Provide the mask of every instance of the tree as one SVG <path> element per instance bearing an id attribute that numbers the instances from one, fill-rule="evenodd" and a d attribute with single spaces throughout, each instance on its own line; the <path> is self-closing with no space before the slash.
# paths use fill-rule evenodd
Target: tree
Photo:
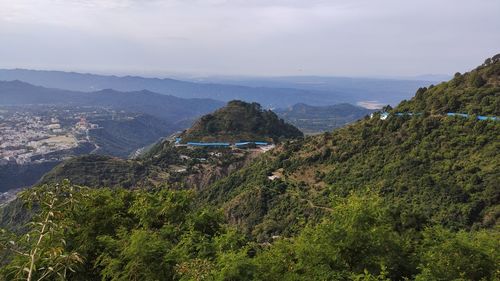
<path id="1" fill-rule="evenodd" d="M 16 236 L 3 230 L 1 244 L 2 248 L 13 254 L 11 262 L 0 271 L 0 276 L 7 279 L 34 280 L 45 280 L 56 276 L 64 280 L 70 271 L 74 273 L 76 266 L 83 263 L 83 258 L 76 252 L 67 250 L 65 236 L 65 232 L 73 226 L 66 219 L 66 213 L 77 204 L 81 196 L 81 187 L 71 185 L 66 181 L 52 186 L 46 185 L 23 192 L 20 197 L 34 214 L 32 220 L 28 225 L 28 230 L 26 234 L 20 236 Z"/>
<path id="2" fill-rule="evenodd" d="M 498 242 L 500 237 L 498 232 L 488 232 L 484 231 L 475 233 L 473 232 L 469 233 L 462 231 L 456 233 L 441 227 L 433 227 L 425 230 L 423 233 L 424 238 L 421 246 L 419 271 L 421 272 L 416 276 L 416 281 L 431 280 L 498 280 L 500 273 L 498 272 L 500 248 Z"/>
<path id="3" fill-rule="evenodd" d="M 481 87 L 486 84 L 486 82 L 483 78 L 481 74 L 476 71 L 475 71 L 471 73 L 469 79 L 470 85 L 477 88 Z"/>
<path id="4" fill-rule="evenodd" d="M 353 195 L 346 199 L 339 200 L 329 216 L 317 226 L 306 228 L 303 233 L 291 242 L 286 241 L 280 241 L 257 257 L 259 267 L 258 271 L 263 280 L 341 280 L 347 279 L 374 280 L 375 276 L 398 279 L 411 276 L 411 264 L 407 256 L 402 237 L 396 232 L 387 208 L 378 196 L 363 196 Z"/>

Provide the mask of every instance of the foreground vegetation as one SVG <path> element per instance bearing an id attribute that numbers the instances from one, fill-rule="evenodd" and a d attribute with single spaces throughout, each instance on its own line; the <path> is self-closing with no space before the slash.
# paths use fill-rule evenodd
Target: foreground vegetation
<path id="1" fill-rule="evenodd" d="M 3 280 L 197 280 L 402 280 L 406 278 L 413 280 L 493 280 L 500 277 L 500 250 L 498 229 L 470 231 L 452 231 L 437 225 L 419 229 L 401 227 L 401 217 L 394 214 L 392 206 L 386 204 L 379 196 L 372 194 L 352 194 L 345 198 L 332 198 L 331 209 L 317 225 L 307 225 L 295 238 L 275 237 L 273 243 L 257 243 L 225 223 L 221 212 L 208 208 L 193 208 L 193 194 L 187 191 L 104 189 L 89 189 L 71 185 L 66 182 L 58 185 L 43 186 L 24 192 L 21 197 L 27 205 L 37 209 L 37 214 L 27 228 L 27 234 L 17 237 L 4 231 L 2 235 L 2 256 L 4 265 L 0 271 Z"/>

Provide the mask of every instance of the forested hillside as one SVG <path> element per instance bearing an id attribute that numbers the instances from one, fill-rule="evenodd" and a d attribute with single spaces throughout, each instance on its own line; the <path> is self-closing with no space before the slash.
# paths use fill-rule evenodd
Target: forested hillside
<path id="1" fill-rule="evenodd" d="M 496 121 L 480 121 L 473 117 L 447 116 L 447 112 L 459 112 L 483 115 L 499 115 L 500 105 L 500 90 L 499 86 L 500 64 L 498 60 L 490 61 L 467 74 L 459 75 L 449 82 L 419 90 L 414 98 L 391 110 L 389 119 L 381 120 L 377 114 L 371 119 L 365 119 L 344 128 L 300 141 L 287 143 L 251 166 L 217 183 L 202 195 L 206 202 L 219 202 L 229 218 L 261 239 L 268 239 L 273 235 L 292 234 L 301 220 L 321 217 L 324 210 L 315 206 L 328 206 L 332 196 L 346 196 L 351 193 L 375 192 L 381 195 L 401 213 L 404 225 L 421 228 L 429 224 L 442 224 L 455 229 L 496 225 L 498 216 L 498 202 L 500 195 L 497 183 L 499 179 L 500 123 Z M 267 175 L 280 175 L 279 179 L 269 181 Z M 421 114 L 397 116 L 398 112 L 417 113 Z M 478 79 L 484 82 L 476 84 Z"/>
<path id="2" fill-rule="evenodd" d="M 255 103 L 247 103 L 235 100 L 229 102 L 226 106 L 218 110 L 211 114 L 208 114 L 199 119 L 193 126 L 181 135 L 183 142 L 190 141 L 270 141 L 278 142 L 281 139 L 287 139 L 301 137 L 303 134 L 295 127 L 286 123 L 270 110 L 263 110 L 259 104 Z"/>
<path id="3" fill-rule="evenodd" d="M 457 75 L 451 81 L 419 90 L 414 98 L 392 109 L 386 108 L 388 115 L 378 113 L 336 131 L 302 139 L 289 140 L 235 172 L 205 188 L 175 191 L 167 188 L 129 190 L 121 189 L 85 189 L 65 182 L 36 188 L 23 194 L 21 199 L 35 207 L 34 224 L 26 226 L 29 236 L 4 232 L 0 245 L 4 246 L 1 276 L 8 279 L 30 275 L 55 278 L 57 273 L 71 280 L 416 280 L 500 280 L 500 216 L 498 183 L 500 179 L 500 121 L 493 119 L 479 120 L 477 115 L 498 117 L 500 110 L 500 55 L 468 73 Z M 11 211 L 3 214 L 3 221 L 20 219 Z M 153 155 L 172 155 L 170 150 L 160 147 Z M 165 157 L 153 157 L 160 167 Z M 448 113 L 467 113 L 467 116 L 449 116 Z"/>

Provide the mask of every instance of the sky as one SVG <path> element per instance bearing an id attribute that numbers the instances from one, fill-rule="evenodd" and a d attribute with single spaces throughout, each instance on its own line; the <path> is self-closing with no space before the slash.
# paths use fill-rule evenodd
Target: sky
<path id="1" fill-rule="evenodd" d="M 157 76 L 175 73 L 199 75 L 242 75 L 265 76 L 307 75 L 376 77 L 385 76 L 412 76 L 426 74 L 449 74 L 469 70 L 500 51 L 500 0 L 214 0 L 0 0 L 0 68 L 26 68 L 118 74 L 139 74 Z"/>

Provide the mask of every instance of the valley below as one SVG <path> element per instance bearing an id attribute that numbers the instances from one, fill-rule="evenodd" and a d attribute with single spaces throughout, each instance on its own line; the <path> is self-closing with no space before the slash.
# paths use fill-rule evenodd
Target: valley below
<path id="1" fill-rule="evenodd" d="M 52 106 L 32 106 L 24 106 L 2 107 L 0 122 L 0 193 L 11 189 L 29 186 L 35 183 L 47 172 L 62 161 L 78 155 L 89 154 L 101 154 L 126 158 L 137 149 L 150 144 L 164 136 L 173 133 L 176 126 L 147 115 L 114 110 L 106 107 Z"/>

